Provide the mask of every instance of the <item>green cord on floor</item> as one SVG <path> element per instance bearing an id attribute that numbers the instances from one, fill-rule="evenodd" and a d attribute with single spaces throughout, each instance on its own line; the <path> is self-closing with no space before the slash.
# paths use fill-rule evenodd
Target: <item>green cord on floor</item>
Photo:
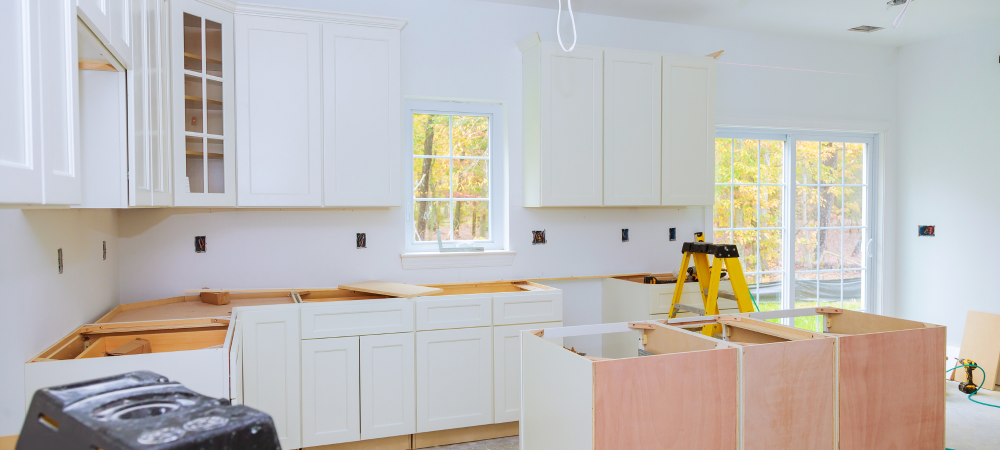
<path id="1" fill-rule="evenodd" d="M 969 400 L 975 403 L 987 406 L 993 407 L 1000 408 L 1000 405 L 996 405 L 982 402 L 973 399 L 973 396 L 976 395 L 981 388 L 979 385 L 975 391 L 968 395 Z M 946 373 L 953 370 L 964 367 L 972 367 L 980 369 L 981 373 L 982 371 L 985 380 L 985 370 L 980 367 L 980 366 L 972 364 L 967 365 L 962 365 L 954 367 L 945 371 Z M 945 449 L 948 450 L 953 450 L 951 449 Z"/>

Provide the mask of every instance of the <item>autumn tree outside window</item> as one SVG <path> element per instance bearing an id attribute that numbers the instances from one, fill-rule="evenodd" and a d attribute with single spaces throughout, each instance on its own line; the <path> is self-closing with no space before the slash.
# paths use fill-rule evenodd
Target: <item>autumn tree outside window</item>
<path id="1" fill-rule="evenodd" d="M 422 101 L 409 101 L 407 105 L 407 133 L 410 137 L 406 158 L 412 163 L 408 175 L 410 180 L 409 197 L 407 201 L 407 251 L 436 251 L 438 237 L 447 244 L 468 243 L 491 250 L 502 249 L 505 209 L 503 193 L 502 151 L 502 133 L 497 132 L 501 108 L 496 104 Z"/>
<path id="2" fill-rule="evenodd" d="M 748 284 L 762 310 L 817 307 L 833 307 L 872 312 L 877 310 L 875 290 L 875 207 L 876 141 L 874 135 L 839 133 L 762 133 L 758 131 L 725 129 L 718 132 L 716 142 L 716 187 L 713 217 L 714 242 L 738 244 Z M 801 317 L 788 322 L 802 328 L 820 330 L 816 317 Z"/>

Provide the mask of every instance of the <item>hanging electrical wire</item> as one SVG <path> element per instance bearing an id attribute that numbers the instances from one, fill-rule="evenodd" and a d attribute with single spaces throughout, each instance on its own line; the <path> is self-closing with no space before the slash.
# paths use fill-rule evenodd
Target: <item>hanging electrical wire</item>
<path id="1" fill-rule="evenodd" d="M 575 25 L 575 20 L 572 11 L 571 0 L 567 0 L 567 5 L 571 23 L 573 32 L 573 44 L 567 49 L 563 43 L 560 32 L 561 16 L 561 0 L 557 0 L 558 4 L 558 8 L 556 30 L 557 39 L 563 51 L 570 52 L 574 49 L 577 41 L 577 33 Z"/>
<path id="2" fill-rule="evenodd" d="M 897 28 L 901 23 L 910 3 L 913 1 L 911 0 L 906 0 L 906 1 L 900 13 L 898 14 L 893 23 L 893 28 Z M 898 0 L 890 0 L 888 4 L 889 7 L 894 6 L 900 3 Z"/>

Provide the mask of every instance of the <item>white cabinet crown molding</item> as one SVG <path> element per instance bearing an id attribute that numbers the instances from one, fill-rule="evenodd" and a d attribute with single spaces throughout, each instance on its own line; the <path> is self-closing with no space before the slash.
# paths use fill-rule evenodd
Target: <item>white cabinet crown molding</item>
<path id="1" fill-rule="evenodd" d="M 404 19 L 386 17 L 344 13 L 298 8 L 272 6 L 223 0 L 198 0 L 199 2 L 237 14 L 304 20 L 394 29 L 401 30 L 405 27 L 408 21 Z"/>

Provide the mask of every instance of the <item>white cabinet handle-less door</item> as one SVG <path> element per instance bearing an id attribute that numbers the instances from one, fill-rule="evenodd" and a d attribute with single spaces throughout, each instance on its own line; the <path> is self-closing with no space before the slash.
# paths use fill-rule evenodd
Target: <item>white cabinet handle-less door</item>
<path id="1" fill-rule="evenodd" d="M 562 327 L 562 322 L 498 326 L 493 328 L 494 336 L 494 409 L 495 423 L 511 422 L 520 420 L 521 372 L 521 344 L 520 333 L 525 330 L 535 330 L 545 328 Z M 558 345 L 562 345 L 562 338 L 550 339 Z"/>
<path id="2" fill-rule="evenodd" d="M 303 430 L 302 445 L 309 447 L 357 441 L 361 439 L 359 393 L 359 337 L 354 337 L 306 340 L 302 341 L 302 426 Z"/>
<path id="3" fill-rule="evenodd" d="M 603 97 L 603 50 L 597 48 L 577 47 L 573 53 L 564 53 L 555 43 L 541 43 L 540 87 L 541 159 L 541 206 L 601 206 L 603 202 Z"/>
<path id="4" fill-rule="evenodd" d="M 425 432 L 482 425 L 493 423 L 492 388 L 492 327 L 473 328 L 417 332 L 416 362 L 417 366 L 417 432 Z"/>
<path id="5" fill-rule="evenodd" d="M 662 172 L 662 193 L 661 204 L 665 206 L 700 205 L 712 205 L 714 200 L 715 87 L 715 61 L 709 57 L 665 55 L 663 62 Z"/>
<path id="6" fill-rule="evenodd" d="M 324 205 L 329 206 L 400 206 L 400 189 L 401 139 L 399 30 L 395 29 L 337 24 L 324 24 L 323 29 L 324 175 Z"/>
<path id="7" fill-rule="evenodd" d="M 661 54 L 624 50 L 608 50 L 605 54 L 604 79 L 604 206 L 660 206 L 661 150 L 661 80 L 662 58 Z"/>
<path id="8" fill-rule="evenodd" d="M 360 341 L 361 439 L 374 439 L 416 433 L 415 405 L 414 354 L 414 333 L 390 334 L 361 336 Z"/>
<path id="9" fill-rule="evenodd" d="M 0 45 L 0 57 L 4 62 L 0 67 L 0 98 L 5 99 L 0 104 L 0 135 L 0 188 L 0 203 L 41 203 L 43 199 L 42 188 L 42 167 L 39 149 L 32 145 L 32 134 L 29 128 L 31 124 L 30 115 L 32 98 L 30 89 L 33 83 L 30 71 L 30 53 L 23 44 L 30 41 L 33 32 L 31 16 L 25 13 L 35 1 L 28 0 L 0 2 L 0 32 L 4 37 L 4 45 Z"/>
<path id="10" fill-rule="evenodd" d="M 243 384 L 244 404 L 269 414 L 273 419 L 282 448 L 287 449 L 301 448 L 300 369 L 300 342 L 298 308 L 281 308 L 240 311 L 240 318 L 242 322 L 244 355 L 243 364 Z"/>
<path id="11" fill-rule="evenodd" d="M 236 14 L 235 22 L 236 95 L 239 99 L 236 109 L 237 121 L 238 206 L 284 206 L 317 207 L 322 205 L 322 139 L 323 135 L 321 69 L 322 62 L 320 24 L 316 22 Z"/>

